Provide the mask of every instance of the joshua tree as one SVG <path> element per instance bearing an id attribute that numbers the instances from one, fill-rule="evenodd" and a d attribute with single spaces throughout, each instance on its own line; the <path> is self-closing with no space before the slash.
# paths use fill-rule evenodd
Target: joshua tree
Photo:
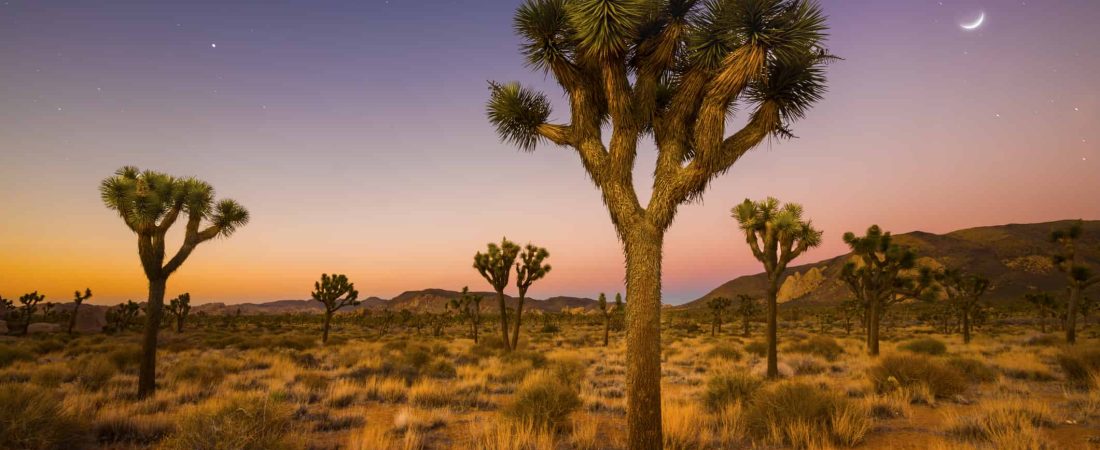
<path id="1" fill-rule="evenodd" d="M 480 304 L 482 296 L 470 294 L 467 285 L 463 288 L 460 296 L 450 300 L 449 307 L 458 311 L 461 317 L 469 321 L 471 325 L 472 337 L 475 343 L 478 343 L 478 339 L 480 320 Z"/>
<path id="2" fill-rule="evenodd" d="M 1073 345 L 1076 341 L 1076 321 L 1081 302 L 1082 291 L 1099 282 L 1100 282 L 1100 275 L 1094 274 L 1088 266 L 1083 262 L 1080 254 L 1077 250 L 1076 245 L 1083 232 L 1083 223 L 1079 219 L 1065 229 L 1056 230 L 1051 233 L 1050 241 L 1059 246 L 1057 253 L 1053 257 L 1053 261 L 1056 268 L 1065 274 L 1068 286 L 1069 296 L 1066 314 L 1066 341 Z"/>
<path id="3" fill-rule="evenodd" d="M 549 255 L 547 250 L 528 243 L 519 255 L 520 262 L 516 262 L 516 282 L 519 294 L 510 349 L 517 349 L 524 302 L 527 291 L 534 282 L 546 276 L 551 270 L 551 265 L 542 263 Z"/>
<path id="4" fill-rule="evenodd" d="M 625 305 L 621 293 L 616 293 L 614 307 L 614 326 L 616 331 L 621 331 L 623 327 L 623 323 L 625 312 Z"/>
<path id="5" fill-rule="evenodd" d="M 1045 292 L 1040 292 L 1036 293 L 1029 293 L 1025 294 L 1025 300 L 1036 308 L 1040 321 L 1041 333 L 1047 333 L 1047 317 L 1056 317 L 1060 307 L 1059 303 L 1055 297 L 1049 293 Z"/>
<path id="6" fill-rule="evenodd" d="M 72 311 L 67 329 L 67 334 L 72 334 L 76 323 L 79 310 L 80 307 L 83 302 L 92 296 L 92 291 L 88 287 L 83 294 L 79 291 L 74 291 L 74 307 Z"/>
<path id="7" fill-rule="evenodd" d="M 755 298 L 746 294 L 738 294 L 739 301 L 736 312 L 742 317 L 743 325 L 743 336 L 747 338 L 750 334 L 751 328 L 751 319 L 759 313 L 759 306 Z"/>
<path id="8" fill-rule="evenodd" d="M 790 122 L 802 117 L 825 91 L 823 66 L 830 58 L 824 49 L 825 17 L 812 0 L 704 1 L 678 0 L 528 0 L 516 11 L 515 28 L 523 41 L 522 51 L 531 67 L 552 74 L 567 95 L 570 111 L 568 124 L 550 124 L 551 108 L 547 96 L 517 85 L 491 83 L 488 116 L 501 138 L 527 151 L 545 141 L 575 149 L 590 179 L 599 188 L 623 247 L 627 270 L 627 402 L 628 448 L 639 450 L 661 448 L 660 365 L 661 254 L 664 235 L 674 220 L 679 205 L 699 199 L 712 180 L 729 169 L 740 157 L 770 136 L 791 136 Z M 651 136 L 659 153 L 649 203 L 639 201 L 632 178 L 639 141 Z M 726 128 L 728 116 L 738 108 L 749 112 L 744 128 L 731 133 Z"/>
<path id="9" fill-rule="evenodd" d="M 611 311 L 608 306 L 606 295 L 601 292 L 598 297 L 598 308 L 600 311 L 604 323 L 603 346 L 606 347 L 609 345 L 609 335 L 611 315 Z"/>
<path id="10" fill-rule="evenodd" d="M 893 243 L 891 233 L 882 231 L 877 225 L 872 225 L 865 236 L 860 237 L 851 232 L 844 234 L 844 240 L 852 250 L 852 258 L 842 269 L 841 278 L 849 287 L 857 301 L 866 308 L 867 345 L 869 355 L 875 356 L 879 355 L 879 329 L 882 316 L 886 306 L 907 298 L 916 297 L 921 290 L 921 277 L 908 273 L 916 267 L 916 253 L 910 249 Z"/>
<path id="11" fill-rule="evenodd" d="M 142 309 L 140 305 L 132 300 L 128 300 L 128 303 L 116 305 L 107 311 L 107 320 L 109 328 L 115 332 L 120 332 L 126 330 Z"/>
<path id="12" fill-rule="evenodd" d="M 11 312 L 15 309 L 12 302 L 10 299 L 6 299 L 0 296 L 0 320 L 6 320 Z"/>
<path id="13" fill-rule="evenodd" d="M 712 316 L 712 327 L 711 334 L 714 336 L 721 331 L 721 327 L 724 316 L 726 312 L 732 305 L 732 300 L 728 298 L 719 296 L 720 297 L 713 297 L 706 302 L 711 312 Z"/>
<path id="14" fill-rule="evenodd" d="M 360 303 L 357 299 L 359 293 L 344 274 L 335 274 L 331 276 L 323 273 L 321 279 L 315 283 L 315 287 L 311 295 L 313 299 L 322 303 L 325 308 L 323 320 L 323 327 L 322 344 L 327 343 L 332 317 L 337 310 L 347 306 L 355 306 Z"/>
<path id="15" fill-rule="evenodd" d="M 980 302 L 981 298 L 988 290 L 991 282 L 986 278 L 979 275 L 967 273 L 958 269 L 946 269 L 933 273 L 933 277 L 945 294 L 949 307 L 958 315 L 961 325 L 964 343 L 971 342 L 972 322 L 975 313 L 981 308 Z"/>
<path id="16" fill-rule="evenodd" d="M 167 309 L 168 313 L 174 317 L 176 322 L 176 332 L 181 334 L 186 319 L 189 315 L 190 309 L 190 297 L 189 293 L 183 293 L 176 298 L 172 299 L 169 304 Z"/>
<path id="17" fill-rule="evenodd" d="M 493 243 L 488 244 L 486 253 L 476 252 L 473 267 L 487 280 L 497 293 L 499 302 L 502 339 L 503 345 L 506 351 L 512 350 L 509 338 L 509 332 L 506 301 L 504 291 L 508 284 L 512 266 L 520 251 L 520 247 L 503 237 L 500 247 Z"/>
<path id="18" fill-rule="evenodd" d="M 34 314 L 38 308 L 38 304 L 45 299 L 45 295 L 39 294 L 35 290 L 34 292 L 25 294 L 20 297 L 19 301 L 22 305 L 20 308 L 20 317 L 24 320 L 22 334 L 27 335 Z"/>
<path id="19" fill-rule="evenodd" d="M 803 212 L 801 205 L 792 202 L 781 206 L 777 199 L 770 197 L 763 201 L 754 202 L 748 199 L 733 209 L 732 213 L 738 223 L 755 258 L 763 263 L 768 282 L 766 290 L 767 312 L 767 377 L 778 378 L 777 339 L 777 297 L 780 284 L 789 263 L 807 250 L 820 245 L 822 232 L 813 228 L 811 222 L 802 218 Z"/>
<path id="20" fill-rule="evenodd" d="M 157 336 L 161 322 L 167 280 L 186 260 L 198 245 L 218 237 L 228 237 L 249 221 L 248 211 L 236 201 L 226 199 L 215 202 L 213 186 L 194 178 L 177 178 L 155 171 L 140 171 L 135 167 L 120 168 L 113 176 L 103 180 L 100 186 L 101 197 L 107 207 L 116 211 L 127 225 L 138 237 L 138 249 L 141 262 L 149 284 L 147 320 L 143 342 L 143 353 L 139 370 L 138 395 L 143 398 L 153 394 L 156 388 L 155 380 Z M 181 248 L 166 262 L 165 247 L 167 232 L 184 213 L 187 218 Z"/>

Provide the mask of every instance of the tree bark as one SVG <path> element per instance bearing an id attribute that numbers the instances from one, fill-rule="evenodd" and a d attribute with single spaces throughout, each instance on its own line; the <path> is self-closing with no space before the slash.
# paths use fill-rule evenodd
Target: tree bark
<path id="1" fill-rule="evenodd" d="M 1069 301 L 1067 307 L 1065 326 L 1066 336 L 1066 342 L 1070 344 L 1076 344 L 1076 317 L 1078 313 L 1077 309 L 1080 301 L 1081 291 L 1080 287 L 1073 283 L 1070 287 Z"/>
<path id="2" fill-rule="evenodd" d="M 327 345 L 327 341 L 329 334 L 330 326 L 332 315 L 331 311 L 326 310 L 323 320 L 323 328 L 322 343 Z"/>
<path id="3" fill-rule="evenodd" d="M 963 336 L 964 344 L 969 344 L 971 341 L 971 327 L 969 310 L 964 310 L 962 313 L 962 320 Z"/>
<path id="4" fill-rule="evenodd" d="M 626 261 L 626 288 L 629 301 L 626 305 L 626 331 L 627 335 L 626 372 L 628 443 L 627 448 L 634 450 L 659 450 L 663 449 L 661 411 L 661 368 L 660 351 L 661 273 L 663 232 L 634 229 L 620 234 L 623 238 Z"/>
<path id="5" fill-rule="evenodd" d="M 154 394 L 156 389 L 156 361 L 157 341 L 163 309 L 167 278 L 155 278 L 149 280 L 149 290 L 146 310 L 147 318 L 143 341 L 142 357 L 139 368 L 138 397 L 145 398 Z"/>
<path id="6" fill-rule="evenodd" d="M 879 356 L 879 330 L 881 311 L 881 300 L 873 297 L 870 301 L 870 308 L 868 316 L 868 334 L 867 332 L 868 354 L 871 356 Z"/>
<path id="7" fill-rule="evenodd" d="M 505 297 L 502 290 L 497 290 L 500 310 L 500 315 L 502 338 L 502 344 L 506 352 L 507 351 L 511 351 L 511 346 L 509 338 L 507 311 Z"/>
<path id="8" fill-rule="evenodd" d="M 77 316 L 79 311 L 80 303 L 75 303 L 74 308 L 72 312 L 72 316 L 70 318 L 67 330 L 67 334 L 71 335 L 75 326 L 77 320 Z"/>
<path id="9" fill-rule="evenodd" d="M 772 379 L 779 378 L 777 352 L 777 311 L 778 273 L 769 283 L 766 295 L 766 300 L 768 304 L 767 317 L 767 378 Z"/>
<path id="10" fill-rule="evenodd" d="M 518 301 L 516 308 L 516 315 L 511 338 L 511 343 L 510 347 L 513 351 L 518 348 L 518 337 L 520 333 L 521 321 L 522 314 L 525 297 L 525 295 L 520 295 Z"/>

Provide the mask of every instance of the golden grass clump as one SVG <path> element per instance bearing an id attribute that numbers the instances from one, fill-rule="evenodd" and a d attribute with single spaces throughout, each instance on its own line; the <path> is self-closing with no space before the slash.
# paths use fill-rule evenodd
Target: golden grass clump
<path id="1" fill-rule="evenodd" d="M 270 450 L 299 448 L 298 443 L 291 440 L 292 408 L 288 404 L 275 400 L 268 396 L 253 394 L 243 395 L 239 394 L 222 397 L 216 397 L 204 403 L 186 408 L 180 414 L 177 428 L 162 444 L 162 448 L 169 450 L 230 450 Z"/>
<path id="2" fill-rule="evenodd" d="M 576 387 L 571 384 L 568 376 L 564 376 L 553 369 L 535 371 L 521 383 L 515 392 L 513 399 L 503 408 L 502 413 L 506 416 L 521 422 L 529 422 L 540 428 L 556 428 L 565 423 L 571 413 L 581 406 L 581 401 Z"/>
<path id="3" fill-rule="evenodd" d="M 859 405 L 843 397 L 803 382 L 785 381 L 764 387 L 755 394 L 744 413 L 748 431 L 753 437 L 770 445 L 788 445 L 798 448 L 817 448 L 830 443 L 852 446 L 862 441 L 871 426 L 867 412 Z"/>
<path id="4" fill-rule="evenodd" d="M 939 360 L 935 360 L 927 356 L 915 354 L 914 355 L 896 354 L 882 357 L 877 365 L 870 367 L 868 374 L 879 393 L 887 392 L 899 388 L 914 388 L 920 386 L 928 387 L 935 397 L 945 398 L 960 394 L 966 390 L 968 385 L 966 378 L 956 369 Z"/>
<path id="5" fill-rule="evenodd" d="M 86 422 L 65 409 L 60 395 L 45 388 L 29 384 L 1 384 L 0 389 L 0 448 L 9 449 L 59 449 L 82 448 L 89 440 L 89 428 Z"/>

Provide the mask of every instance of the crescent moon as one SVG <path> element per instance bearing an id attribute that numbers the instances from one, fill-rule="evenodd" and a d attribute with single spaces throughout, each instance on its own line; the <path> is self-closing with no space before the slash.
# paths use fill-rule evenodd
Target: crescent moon
<path id="1" fill-rule="evenodd" d="M 984 21 L 985 17 L 984 12 L 982 12 L 977 20 L 971 23 L 963 24 L 959 25 L 964 29 L 969 30 L 974 30 L 980 27 Z"/>

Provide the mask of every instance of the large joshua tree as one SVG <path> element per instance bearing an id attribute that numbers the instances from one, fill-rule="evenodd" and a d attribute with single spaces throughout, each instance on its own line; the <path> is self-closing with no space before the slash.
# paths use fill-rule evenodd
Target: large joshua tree
<path id="1" fill-rule="evenodd" d="M 126 224 L 137 236 L 138 253 L 148 282 L 148 300 L 147 319 L 143 342 L 143 353 L 139 370 L 138 397 L 146 397 L 155 392 L 157 335 L 160 327 L 167 280 L 187 259 L 198 245 L 219 237 L 228 237 L 249 221 L 249 212 L 236 201 L 225 199 L 216 202 L 214 188 L 206 182 L 193 178 L 178 178 L 155 171 L 141 171 L 135 167 L 126 166 L 120 169 L 112 176 L 103 180 L 100 186 L 101 198 L 107 207 L 116 211 Z M 175 254 L 166 261 L 166 235 L 174 224 L 184 215 L 186 219 L 182 244 Z"/>
<path id="2" fill-rule="evenodd" d="M 335 312 L 345 307 L 359 305 L 358 292 L 346 276 L 342 274 L 322 274 L 321 279 L 315 283 L 311 296 L 314 300 L 322 303 L 324 307 L 322 343 L 327 343 L 332 318 Z"/>
<path id="3" fill-rule="evenodd" d="M 77 320 L 79 309 L 83 302 L 92 296 L 92 291 L 87 287 L 83 293 L 79 291 L 74 291 L 74 307 L 70 317 L 67 329 L 67 334 L 72 334 Z"/>
<path id="4" fill-rule="evenodd" d="M 520 247 L 503 237 L 500 245 L 493 243 L 488 243 L 486 253 L 476 252 L 473 267 L 487 280 L 497 293 L 499 303 L 502 338 L 502 344 L 506 351 L 511 351 L 511 343 L 509 339 L 509 332 L 506 301 L 504 291 L 508 285 L 512 266 L 520 251 Z"/>
<path id="5" fill-rule="evenodd" d="M 525 150 L 533 150 L 540 141 L 575 149 L 590 179 L 599 188 L 625 253 L 627 290 L 627 341 L 628 447 L 639 450 L 661 447 L 659 344 L 662 242 L 680 204 L 699 199 L 711 181 L 770 136 L 790 136 L 790 122 L 803 116 L 825 91 L 824 64 L 831 59 L 823 47 L 826 28 L 824 15 L 813 0 L 527 0 L 516 12 L 514 26 L 522 41 L 521 50 L 531 68 L 551 74 L 566 93 L 570 108 L 567 123 L 552 123 L 549 97 L 518 85 L 491 83 L 487 114 L 501 138 Z M 636 195 L 633 173 L 639 140 L 650 135 L 658 151 L 650 198 L 644 205 Z M 729 114 L 739 109 L 747 112 L 746 124 L 736 131 L 726 129 Z"/>
<path id="6" fill-rule="evenodd" d="M 781 204 L 777 199 L 769 197 L 765 200 L 755 202 L 748 199 L 733 209 L 732 213 L 738 222 L 754 257 L 763 264 L 768 282 L 766 288 L 767 316 L 767 375 L 770 379 L 779 377 L 777 353 L 777 299 L 780 283 L 785 274 L 788 264 L 807 250 L 821 245 L 822 232 L 814 228 L 811 222 L 802 218 L 803 210 L 801 205 L 794 203 Z"/>
<path id="7" fill-rule="evenodd" d="M 852 250 L 852 258 L 842 269 L 841 278 L 848 286 L 859 303 L 866 308 L 866 339 L 869 356 L 879 355 L 879 336 L 880 322 L 886 307 L 903 299 L 916 297 L 921 290 L 922 277 L 912 273 L 916 266 L 916 253 L 908 248 L 894 243 L 890 232 L 884 232 L 876 225 L 871 225 L 864 236 L 857 236 L 851 232 L 846 233 L 843 238 Z"/>
<path id="8" fill-rule="evenodd" d="M 1067 228 L 1053 231 L 1050 238 L 1051 242 L 1057 244 L 1059 248 L 1053 257 L 1055 267 L 1065 275 L 1069 294 L 1066 313 L 1066 323 L 1065 330 L 1067 343 L 1074 344 L 1076 340 L 1076 323 L 1081 301 L 1082 291 L 1100 282 L 1100 275 L 1094 274 L 1088 266 L 1083 262 L 1076 243 L 1083 233 L 1083 222 L 1079 220 L 1074 222 Z"/>
<path id="9" fill-rule="evenodd" d="M 518 345 L 524 301 L 527 291 L 534 282 L 546 276 L 551 270 L 551 265 L 543 263 L 550 253 L 544 248 L 538 247 L 528 243 L 519 254 L 519 260 L 516 264 L 516 282 L 519 295 L 510 347 L 515 350 Z"/>

